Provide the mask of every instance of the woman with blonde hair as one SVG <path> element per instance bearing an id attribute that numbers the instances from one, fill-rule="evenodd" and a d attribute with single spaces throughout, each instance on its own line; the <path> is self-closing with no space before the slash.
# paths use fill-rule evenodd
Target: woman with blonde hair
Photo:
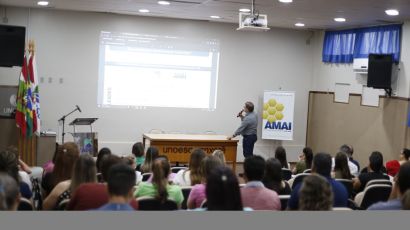
<path id="1" fill-rule="evenodd" d="M 333 202 L 333 192 L 331 186 L 327 180 L 323 177 L 318 175 L 310 175 L 305 177 L 302 183 L 299 193 L 299 210 L 322 211 L 332 210 Z"/>
<path id="2" fill-rule="evenodd" d="M 204 151 L 202 149 L 198 148 L 192 151 L 190 158 L 189 164 L 189 168 L 178 171 L 173 180 L 173 183 L 182 186 L 192 186 L 196 184 L 200 184 L 201 182 L 202 177 L 200 171 L 200 167 L 202 159 L 204 159 L 206 155 Z"/>
<path id="3" fill-rule="evenodd" d="M 216 150 L 211 154 L 214 156 L 218 157 L 223 164 L 224 165 L 226 165 L 226 162 L 224 152 L 221 150 Z"/>
<path id="4" fill-rule="evenodd" d="M 141 173 L 148 173 L 152 172 L 152 165 L 155 159 L 158 157 L 159 153 L 158 149 L 156 147 L 152 146 L 150 146 L 147 150 L 144 162 L 140 167 Z"/>

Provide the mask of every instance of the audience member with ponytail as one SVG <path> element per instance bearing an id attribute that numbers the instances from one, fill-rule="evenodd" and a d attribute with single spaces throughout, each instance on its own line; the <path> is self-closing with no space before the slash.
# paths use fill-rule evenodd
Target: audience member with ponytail
<path id="1" fill-rule="evenodd" d="M 176 185 L 170 185 L 168 181 L 168 177 L 170 173 L 170 164 L 166 156 L 159 156 L 153 161 L 152 168 L 153 177 L 152 178 L 152 182 L 141 182 L 138 187 L 138 188 L 134 195 L 136 197 L 151 197 L 159 200 L 164 203 L 167 199 L 175 201 L 178 205 L 180 207 L 184 198 L 180 187 Z"/>

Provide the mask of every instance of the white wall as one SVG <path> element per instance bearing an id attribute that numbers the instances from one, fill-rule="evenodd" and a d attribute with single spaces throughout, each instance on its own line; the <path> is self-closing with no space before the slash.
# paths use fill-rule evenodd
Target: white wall
<path id="1" fill-rule="evenodd" d="M 305 144 L 306 132 L 308 91 L 311 87 L 313 66 L 312 61 L 312 45 L 306 45 L 306 39 L 310 36 L 309 32 L 280 29 L 273 29 L 265 33 L 235 31 L 236 25 L 230 24 L 159 18 L 115 15 L 110 14 L 34 9 L 12 8 L 8 10 L 9 24 L 14 24 L 28 26 L 30 37 L 34 39 L 37 45 L 37 60 L 40 77 L 44 77 L 45 82 L 40 84 L 42 121 L 43 129 L 57 130 L 57 120 L 64 114 L 68 112 L 77 104 L 82 108 L 83 114 L 73 114 L 68 120 L 77 117 L 99 117 L 94 127 L 99 133 L 99 147 L 108 146 L 118 153 L 129 153 L 133 142 L 141 140 L 143 133 L 153 129 L 161 129 L 167 131 L 179 131 L 193 133 L 201 133 L 207 130 L 213 130 L 220 134 L 231 135 L 240 123 L 236 116 L 246 100 L 254 101 L 260 112 L 264 90 L 285 90 L 296 91 L 295 119 L 294 124 L 295 132 L 293 141 L 283 143 L 295 157 Z M 163 108 L 151 108 L 143 110 L 113 109 L 97 108 L 97 95 L 99 36 L 101 30 L 155 34 L 164 34 L 191 37 L 215 38 L 220 40 L 220 61 L 217 104 L 217 109 L 213 112 L 191 109 Z M 10 69 L 0 68 L 0 85 L 17 85 L 19 68 Z M 273 157 L 273 148 L 281 142 L 259 140 L 256 144 L 255 153 Z M 238 147 L 238 159 L 242 161 L 242 147 Z M 49 78 L 54 81 L 48 84 Z M 63 84 L 58 83 L 61 77 Z M 261 136 L 260 128 L 257 136 Z"/>
<path id="2" fill-rule="evenodd" d="M 324 31 L 318 31 L 314 33 L 313 44 L 314 48 L 313 61 L 313 79 L 312 90 L 334 92 L 335 83 L 346 83 L 350 84 L 350 93 L 362 94 L 362 85 L 367 85 L 367 75 L 354 74 L 352 64 L 326 64 L 322 62 L 322 51 L 324 36 Z M 410 22 L 406 22 L 403 26 L 401 58 L 400 69 L 397 79 L 392 81 L 393 95 L 401 97 L 410 97 L 410 70 L 408 70 L 410 63 Z M 381 93 L 384 94 L 384 93 L 381 89 Z"/>

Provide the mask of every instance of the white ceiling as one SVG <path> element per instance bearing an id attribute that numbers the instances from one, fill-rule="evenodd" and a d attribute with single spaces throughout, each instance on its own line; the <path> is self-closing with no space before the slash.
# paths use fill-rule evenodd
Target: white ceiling
<path id="1" fill-rule="evenodd" d="M 293 3 L 288 4 L 282 3 L 277 0 L 256 0 L 256 8 L 262 14 L 267 14 L 269 26 L 276 27 L 294 28 L 295 22 L 301 22 L 305 24 L 306 28 L 315 29 L 326 29 L 362 26 L 384 24 L 394 22 L 402 22 L 410 19 L 410 0 L 293 0 Z M 169 0 L 172 5 L 164 6 L 157 4 L 157 0 L 49 0 L 50 5 L 46 8 L 67 10 L 101 12 L 107 12 L 131 15 L 138 15 L 188 19 L 216 21 L 232 23 L 238 23 L 238 10 L 241 8 L 250 8 L 251 0 Z M 18 6 L 40 8 L 37 4 L 37 0 L 0 0 L 0 4 L 4 6 Z M 389 8 L 394 8 L 400 10 L 400 15 L 395 17 L 388 16 L 383 12 Z M 333 21 L 333 17 L 344 17 L 348 20 L 344 23 L 338 23 Z M 143 8 L 149 9 L 150 13 L 146 14 L 140 13 L 138 10 Z M 223 17 L 220 19 L 210 19 L 210 15 L 217 15 Z"/>

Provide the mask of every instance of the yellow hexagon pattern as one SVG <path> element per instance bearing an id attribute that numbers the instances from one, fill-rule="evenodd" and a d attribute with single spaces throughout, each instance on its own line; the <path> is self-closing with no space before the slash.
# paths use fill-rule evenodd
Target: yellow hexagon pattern
<path id="1" fill-rule="evenodd" d="M 285 108 L 283 104 L 278 102 L 274 99 L 270 99 L 268 102 L 264 103 L 263 108 L 263 113 L 262 115 L 263 119 L 267 119 L 271 124 L 273 122 L 282 120 L 284 117 L 283 112 Z"/>

